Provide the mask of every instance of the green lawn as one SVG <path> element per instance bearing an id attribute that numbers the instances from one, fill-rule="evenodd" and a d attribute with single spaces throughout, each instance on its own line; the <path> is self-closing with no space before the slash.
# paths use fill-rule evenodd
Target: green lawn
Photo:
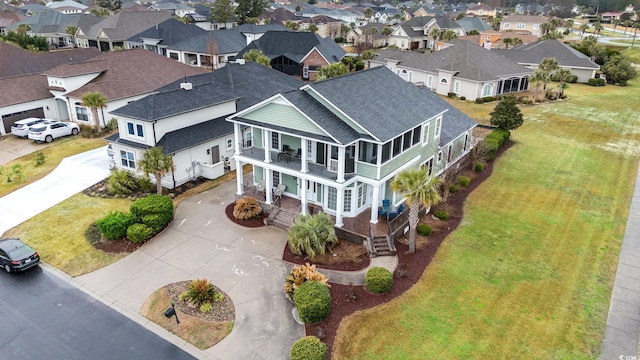
<path id="1" fill-rule="evenodd" d="M 339 329 L 334 352 L 334 359 L 508 358 L 561 359 L 597 358 L 600 350 L 621 240 L 623 235 L 640 153 L 640 104 L 636 100 L 640 83 L 634 80 L 630 86 L 597 88 L 572 84 L 568 90 L 569 101 L 523 108 L 525 125 L 511 134 L 515 145 L 496 162 L 493 175 L 468 197 L 462 225 L 448 237 L 416 286 L 395 301 L 344 319 Z M 464 110 L 475 118 L 484 117 L 493 107 L 466 105 Z"/>

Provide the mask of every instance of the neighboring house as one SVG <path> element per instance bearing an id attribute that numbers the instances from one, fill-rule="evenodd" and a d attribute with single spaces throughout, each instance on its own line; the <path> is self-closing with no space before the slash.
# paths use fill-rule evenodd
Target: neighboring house
<path id="1" fill-rule="evenodd" d="M 4 12 L 0 11 L 0 34 L 5 35 L 6 35 L 7 31 L 7 27 L 8 28 L 15 23 L 17 23 L 22 20 L 23 20 L 25 16 L 19 14 L 14 12 Z"/>
<path id="2" fill-rule="evenodd" d="M 353 217 L 367 211 L 373 224 L 378 221 L 378 207 L 385 198 L 396 204 L 402 201 L 403 195 L 393 193 L 390 184 L 395 175 L 408 167 L 427 166 L 431 175 L 436 176 L 452 166 L 472 148 L 472 132 L 476 123 L 430 91 L 416 87 L 401 80 L 387 69 L 382 67 L 357 72 L 305 85 L 297 90 L 282 92 L 227 119 L 234 124 L 235 140 L 238 144 L 246 133 L 252 132 L 251 143 L 235 149 L 234 158 L 238 174 L 237 195 L 244 194 L 242 167 L 246 164 L 253 165 L 254 184 L 264 184 L 266 203 L 272 203 L 273 199 L 270 189 L 282 184 L 287 196 L 301 200 L 300 212 L 306 213 L 309 206 L 314 205 L 335 216 L 335 226 L 342 227 L 345 217 Z M 364 90 L 371 94 L 384 94 L 384 96 L 363 96 L 354 101 L 353 95 Z"/>
<path id="3" fill-rule="evenodd" d="M 451 46 L 437 52 L 424 54 L 415 52 L 388 49 L 380 52 L 375 58 L 370 61 L 372 67 L 385 66 L 406 81 L 425 87 L 442 95 L 452 94 L 471 100 L 488 96 L 493 96 L 524 91 L 530 89 L 528 79 L 533 71 L 510 60 L 506 59 L 500 54 L 483 48 L 465 40 L 452 40 L 448 42 Z"/>
<path id="4" fill-rule="evenodd" d="M 272 68 L 289 75 L 293 75 L 306 80 L 314 80 L 316 74 L 321 68 L 330 64 L 339 62 L 347 53 L 331 39 L 327 38 L 323 38 L 316 34 L 308 32 L 291 32 L 269 31 L 260 38 L 250 44 L 238 54 L 238 58 L 242 58 L 244 54 L 253 49 L 259 50 L 270 59 Z"/>
<path id="5" fill-rule="evenodd" d="M 150 10 L 161 11 L 167 12 L 172 15 L 182 18 L 189 14 L 196 14 L 196 9 L 187 5 L 181 3 L 167 2 L 159 3 L 154 4 L 149 7 Z"/>
<path id="6" fill-rule="evenodd" d="M 378 48 L 386 46 L 388 42 L 388 36 L 383 35 L 382 31 L 387 25 L 379 23 L 369 23 L 361 27 L 358 27 L 348 32 L 346 40 L 352 44 L 365 43 L 369 43 L 372 47 Z"/>
<path id="7" fill-rule="evenodd" d="M 482 19 L 478 17 L 468 16 L 463 17 L 455 22 L 463 28 L 465 35 L 474 30 L 481 32 L 489 30 L 493 30 L 492 26 Z"/>
<path id="8" fill-rule="evenodd" d="M 125 41 L 135 35 L 172 17 L 168 12 L 160 11 L 135 11 L 133 12 L 120 12 L 103 19 L 91 27 L 80 26 L 76 34 L 76 42 L 78 47 L 96 47 L 101 51 L 110 51 L 116 48 L 124 48 Z"/>
<path id="9" fill-rule="evenodd" d="M 484 3 L 479 2 L 475 5 L 471 5 L 467 7 L 466 12 L 467 15 L 473 15 L 479 17 L 485 18 L 492 17 L 497 17 L 497 9 Z"/>
<path id="10" fill-rule="evenodd" d="M 340 35 L 341 31 L 341 25 L 345 23 L 341 22 L 343 21 L 322 15 L 311 18 L 307 18 L 299 21 L 299 31 L 308 31 L 310 25 L 314 23 L 318 30 L 315 33 L 324 38 L 329 38 L 334 39 Z"/>
<path id="11" fill-rule="evenodd" d="M 280 24 L 273 24 L 257 25 L 245 23 L 237 27 L 237 30 L 245 37 L 246 45 L 248 45 L 252 42 L 261 38 L 265 33 L 270 32 L 280 31 L 284 32 L 288 32 L 291 30 Z"/>
<path id="12" fill-rule="evenodd" d="M 460 37 L 461 40 L 466 40 L 488 49 L 505 49 L 509 46 L 502 41 L 506 38 L 517 38 L 521 40 L 523 45 L 538 41 L 538 37 L 530 34 L 520 34 L 513 32 L 499 32 L 492 29 L 480 32 L 480 35 L 476 35 Z"/>
<path id="13" fill-rule="evenodd" d="M 303 19 L 295 15 L 295 13 L 284 8 L 278 8 L 271 11 L 265 11 L 257 18 L 264 23 L 267 19 L 269 24 L 274 24 L 285 25 L 289 21 L 297 22 Z"/>
<path id="14" fill-rule="evenodd" d="M 528 3 L 526 4 L 516 4 L 515 9 L 516 13 L 522 15 L 546 15 L 547 11 L 546 7 L 537 3 Z"/>
<path id="15" fill-rule="evenodd" d="M 542 35 L 541 25 L 547 22 L 546 18 L 542 16 L 532 15 L 510 15 L 504 17 L 500 24 L 500 31 L 503 32 L 507 31 L 520 32 L 528 32 L 539 37 Z"/>
<path id="16" fill-rule="evenodd" d="M 579 83 L 587 83 L 589 79 L 594 78 L 600 66 L 592 61 L 589 57 L 569 46 L 555 39 L 550 39 L 543 41 L 520 45 L 508 50 L 493 50 L 499 55 L 514 62 L 532 69 L 537 69 L 538 65 L 546 58 L 555 58 L 558 62 L 561 68 L 570 70 L 572 74 L 576 75 Z"/>
<path id="17" fill-rule="evenodd" d="M 358 25 L 362 25 L 363 23 L 361 19 L 364 17 L 363 13 L 356 12 L 347 10 L 335 9 L 330 9 L 320 8 L 312 6 L 308 6 L 303 9 L 297 14 L 304 18 L 312 18 L 318 16 L 327 16 L 332 18 L 337 19 L 347 24 L 354 23 Z"/>
<path id="18" fill-rule="evenodd" d="M 27 17 L 20 21 L 10 26 L 9 29 L 14 31 L 22 24 L 28 25 L 31 30 L 28 33 L 32 35 L 42 36 L 46 38 L 52 47 L 73 47 L 75 44 L 73 35 L 66 32 L 68 27 L 73 26 L 78 28 L 85 27 L 89 27 L 99 22 L 103 19 L 91 14 L 64 14 L 47 8 L 46 10 Z"/>
<path id="19" fill-rule="evenodd" d="M 442 9 L 439 5 L 423 5 L 413 9 L 413 17 L 431 17 L 442 16 L 444 15 L 444 11 Z"/>
<path id="20" fill-rule="evenodd" d="M 140 173 L 137 163 L 146 149 L 155 146 L 162 147 L 165 154 L 171 155 L 176 169 L 162 180 L 164 187 L 172 188 L 201 176 L 212 179 L 223 175 L 225 170 L 234 170 L 236 163 L 230 160 L 237 146 L 243 145 L 235 141 L 233 125 L 225 120 L 226 117 L 268 98 L 281 91 L 288 91 L 300 87 L 303 83 L 288 76 L 255 63 L 231 64 L 214 72 L 188 77 L 160 88 L 157 92 L 112 111 L 111 114 L 118 119 L 119 132 L 108 138 L 114 151 L 116 167 Z"/>
<path id="21" fill-rule="evenodd" d="M 62 1 L 56 1 L 45 4 L 49 8 L 64 14 L 75 14 L 80 13 L 87 12 L 88 6 L 82 4 L 75 1 L 69 0 Z"/>
<path id="22" fill-rule="evenodd" d="M 40 74 L 45 71 L 62 64 L 71 64 L 86 61 L 99 55 L 98 49 L 71 49 L 52 52 L 34 53 L 0 41 L 0 90 L 0 135 L 9 134 L 11 125 L 16 121 L 30 117 L 44 117 L 57 120 L 67 120 L 68 116 L 64 102 L 59 102 L 55 100 L 49 91 L 47 82 L 45 77 Z"/>
<path id="23" fill-rule="evenodd" d="M 435 44 L 435 40 L 429 36 L 433 29 L 453 31 L 457 36 L 463 36 L 466 34 L 464 28 L 455 21 L 445 16 L 438 17 L 416 17 L 395 27 L 389 38 L 389 44 L 404 50 L 429 49 L 433 49 Z"/>
<path id="24" fill-rule="evenodd" d="M 155 89 L 186 76 L 204 73 L 203 69 L 187 66 L 167 58 L 142 49 L 127 50 L 104 53 L 88 61 L 74 64 L 65 64 L 44 72 L 46 76 L 50 92 L 58 101 L 62 101 L 68 111 L 68 118 L 72 121 L 82 124 L 93 126 L 103 126 L 109 121 L 105 117 L 106 113 L 152 93 Z M 88 92 L 99 92 L 108 99 L 105 108 L 97 112 L 98 119 L 94 118 L 91 110 L 82 105 L 82 97 Z"/>

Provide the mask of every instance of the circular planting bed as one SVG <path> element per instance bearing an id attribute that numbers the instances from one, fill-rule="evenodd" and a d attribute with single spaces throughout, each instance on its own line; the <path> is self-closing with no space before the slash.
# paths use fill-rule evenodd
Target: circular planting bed
<path id="1" fill-rule="evenodd" d="M 200 318 L 209 321 L 223 322 L 234 321 L 235 317 L 235 309 L 233 303 L 228 295 L 216 287 L 214 286 L 216 293 L 224 294 L 224 300 L 213 302 L 211 311 L 207 313 L 200 311 L 199 307 L 188 301 L 180 300 L 179 295 L 188 290 L 191 281 L 183 281 L 166 285 L 167 292 L 172 302 L 183 312 L 192 316 Z"/>
<path id="2" fill-rule="evenodd" d="M 257 217 L 248 220 L 244 220 L 236 219 L 233 215 L 234 208 L 235 202 L 228 204 L 225 209 L 225 213 L 230 220 L 235 223 L 242 226 L 254 228 L 257 227 L 265 226 L 264 219 L 269 216 L 267 213 L 263 212 Z"/>

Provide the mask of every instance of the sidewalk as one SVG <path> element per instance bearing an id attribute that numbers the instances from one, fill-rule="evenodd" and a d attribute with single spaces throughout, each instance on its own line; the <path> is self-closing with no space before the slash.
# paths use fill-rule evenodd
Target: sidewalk
<path id="1" fill-rule="evenodd" d="M 628 217 L 627 224 L 619 257 L 617 272 L 613 289 L 600 357 L 603 360 L 613 360 L 640 355 L 638 347 L 640 331 L 640 167 L 639 167 Z"/>

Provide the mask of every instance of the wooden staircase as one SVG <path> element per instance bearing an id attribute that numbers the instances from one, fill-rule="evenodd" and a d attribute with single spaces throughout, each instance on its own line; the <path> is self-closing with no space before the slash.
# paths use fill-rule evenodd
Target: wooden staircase
<path id="1" fill-rule="evenodd" d="M 282 229 L 287 230 L 290 228 L 293 223 L 298 212 L 291 212 L 283 209 L 279 207 L 274 207 L 270 215 L 266 220 L 268 225 L 273 225 Z"/>

